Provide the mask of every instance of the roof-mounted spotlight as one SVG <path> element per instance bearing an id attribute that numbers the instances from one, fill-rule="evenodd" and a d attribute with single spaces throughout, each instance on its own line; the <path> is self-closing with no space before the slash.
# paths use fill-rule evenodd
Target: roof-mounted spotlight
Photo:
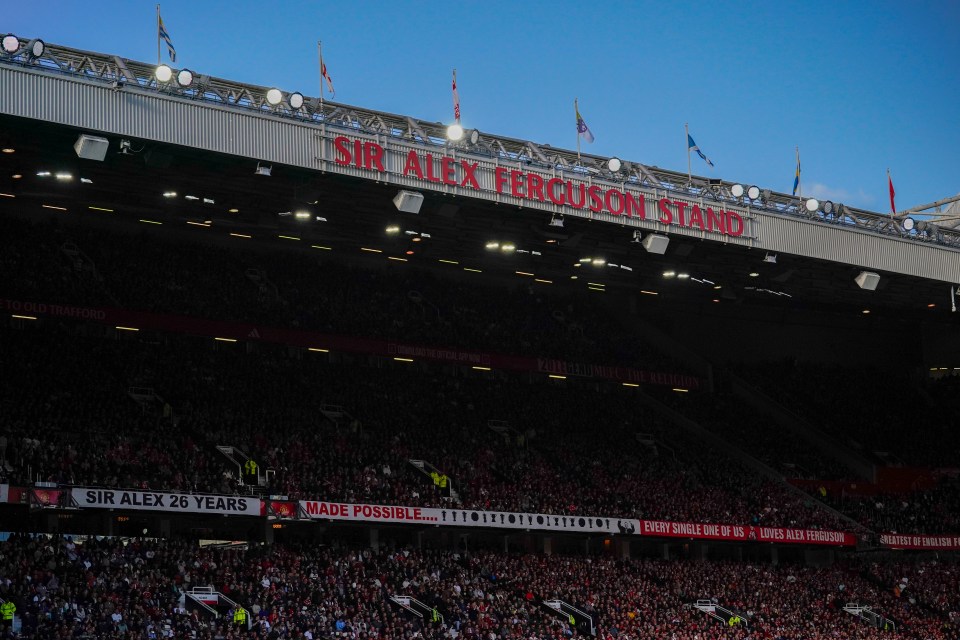
<path id="1" fill-rule="evenodd" d="M 751 200 L 755 200 L 759 199 L 760 195 L 760 188 L 752 184 L 747 190 L 747 197 Z"/>
<path id="2" fill-rule="evenodd" d="M 763 260 L 764 263 L 769 263 L 776 264 L 777 262 L 777 254 L 774 254 L 767 252 Z"/>
<path id="3" fill-rule="evenodd" d="M 193 84 L 194 80 L 194 74 L 191 70 L 187 69 L 183 69 L 178 72 L 176 77 L 177 83 L 181 88 L 188 88 Z"/>
<path id="4" fill-rule="evenodd" d="M 160 64 L 156 69 L 154 75 L 158 82 L 162 83 L 166 83 L 170 81 L 173 76 L 173 70 L 169 66 L 165 64 Z"/>
<path id="5" fill-rule="evenodd" d="M 2 48 L 4 52 L 9 55 L 15 55 L 20 49 L 20 42 L 17 36 L 11 33 L 7 33 L 2 39 Z"/>
<path id="6" fill-rule="evenodd" d="M 916 226 L 916 221 L 910 217 L 906 217 L 901 221 L 901 225 L 905 231 L 909 231 L 913 230 Z"/>
<path id="7" fill-rule="evenodd" d="M 500 250 L 505 253 L 511 253 L 516 251 L 516 245 L 511 242 L 507 242 L 500 245 Z"/>
<path id="8" fill-rule="evenodd" d="M 466 137 L 468 144 L 473 145 L 478 144 L 480 137 L 480 132 L 476 129 L 472 129 L 467 132 Z"/>
<path id="9" fill-rule="evenodd" d="M 822 203 L 822 210 L 824 214 L 828 216 L 833 214 L 835 210 L 835 206 L 833 202 L 828 200 Z"/>
<path id="10" fill-rule="evenodd" d="M 283 98 L 282 93 L 278 88 L 272 88 L 267 91 L 266 96 L 266 100 L 268 104 L 272 106 L 276 106 L 281 103 Z"/>
<path id="11" fill-rule="evenodd" d="M 552 216 L 550 222 L 549 220 L 548 226 L 554 227 L 558 227 L 562 228 L 564 225 L 564 220 L 562 215 L 558 216 Z"/>
<path id="12" fill-rule="evenodd" d="M 731 186 L 731 193 L 734 197 L 739 198 L 743 197 L 745 190 L 744 186 L 740 184 L 735 184 Z"/>
<path id="13" fill-rule="evenodd" d="M 299 92 L 295 92 L 289 95 L 288 102 L 289 106 L 294 110 L 298 110 L 302 108 L 304 104 L 304 96 Z"/>
<path id="14" fill-rule="evenodd" d="M 455 122 L 447 127 L 446 133 L 448 140 L 456 142 L 461 140 L 464 138 L 465 132 L 462 126 L 457 122 Z"/>
<path id="15" fill-rule="evenodd" d="M 272 166 L 261 165 L 259 161 L 255 170 L 255 175 L 270 177 L 272 170 Z"/>
<path id="16" fill-rule="evenodd" d="M 616 157 L 611 157 L 607 163 L 607 167 L 610 172 L 615 173 L 619 172 L 622 169 L 623 165 L 622 161 Z"/>
<path id="17" fill-rule="evenodd" d="M 805 201 L 805 207 L 808 212 L 813 213 L 817 211 L 820 207 L 819 201 L 814 198 L 811 198 Z"/>
<path id="18" fill-rule="evenodd" d="M 45 51 L 45 44 L 43 40 L 39 39 L 34 39 L 26 46 L 30 56 L 34 58 L 38 58 L 42 56 Z"/>

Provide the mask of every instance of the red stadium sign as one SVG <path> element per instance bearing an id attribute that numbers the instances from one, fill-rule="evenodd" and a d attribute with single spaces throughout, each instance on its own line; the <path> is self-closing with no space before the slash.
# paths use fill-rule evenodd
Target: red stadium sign
<path id="1" fill-rule="evenodd" d="M 880 535 L 880 543 L 882 547 L 894 549 L 927 550 L 960 550 L 960 535 L 942 535 L 938 536 L 928 535 L 893 534 L 888 533 Z"/>
<path id="2" fill-rule="evenodd" d="M 587 181 L 561 178 L 552 172 L 540 172 L 476 162 L 414 148 L 400 149 L 386 148 L 376 141 L 337 136 L 332 141 L 333 162 L 340 167 L 379 174 L 390 174 L 424 183 L 424 187 L 450 188 L 505 196 L 523 201 L 532 201 L 550 208 L 574 210 L 612 216 L 654 221 L 668 227 L 684 227 L 697 231 L 736 237 L 744 235 L 744 218 L 735 211 L 707 206 L 702 203 L 662 197 L 649 200 L 640 190 L 627 189 L 625 183 L 600 182 L 584 175 Z"/>
<path id="3" fill-rule="evenodd" d="M 856 535 L 846 532 L 837 531 L 720 524 L 686 523 L 663 521 L 640 520 L 639 534 L 643 536 L 735 541 L 752 541 L 785 544 L 805 544 L 839 546 L 856 546 Z"/>

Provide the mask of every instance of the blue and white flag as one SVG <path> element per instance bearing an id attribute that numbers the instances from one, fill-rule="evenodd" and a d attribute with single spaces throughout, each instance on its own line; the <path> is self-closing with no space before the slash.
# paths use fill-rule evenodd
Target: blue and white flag
<path id="1" fill-rule="evenodd" d="M 176 62 L 176 50 L 160 16 L 158 10 L 158 38 L 163 40 L 167 46 L 169 58 L 171 62 Z"/>
<path id="2" fill-rule="evenodd" d="M 579 136 L 582 136 L 585 141 L 589 143 L 593 143 L 595 139 L 591 131 L 583 119 L 579 112 L 577 103 L 575 100 L 575 108 L 577 132 Z"/>
<path id="3" fill-rule="evenodd" d="M 688 132 L 688 152 L 691 150 L 695 151 L 710 167 L 714 167 L 714 165 L 710 159 L 701 151 L 695 142 L 690 134 Z"/>

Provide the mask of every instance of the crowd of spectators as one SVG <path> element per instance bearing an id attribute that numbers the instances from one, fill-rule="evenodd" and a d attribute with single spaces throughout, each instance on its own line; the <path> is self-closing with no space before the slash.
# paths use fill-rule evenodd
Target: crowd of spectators
<path id="1" fill-rule="evenodd" d="M 0 544 L 0 597 L 15 604 L 23 639 L 59 638 L 125 640 L 184 638 L 211 640 L 335 638 L 370 639 L 557 640 L 588 635 L 586 621 L 556 616 L 540 605 L 543 600 L 560 599 L 590 616 L 602 640 L 715 640 L 720 638 L 798 640 L 903 638 L 909 640 L 950 640 L 958 636 L 957 568 L 935 562 L 872 564 L 842 562 L 826 568 L 729 562 L 613 558 L 607 555 L 578 556 L 388 547 L 362 549 L 319 543 L 252 545 L 242 548 L 201 547 L 188 541 L 15 535 Z M 210 586 L 236 603 L 214 619 L 181 593 L 197 586 Z M 867 605 L 896 624 L 896 632 L 876 629 L 841 609 L 848 601 Z M 738 623 L 718 620 L 689 605 L 698 600 L 713 601 L 740 618 Z M 390 601 L 392 595 L 411 596 L 438 613 L 414 617 Z M 242 607 L 251 624 L 233 622 L 237 607 Z"/>
<path id="2" fill-rule="evenodd" d="M 243 477 L 216 450 L 217 444 L 236 447 L 272 473 L 268 491 L 292 497 L 408 505 L 450 504 L 425 476 L 408 462 L 423 459 L 450 477 L 456 500 L 467 508 L 565 514 L 635 517 L 664 520 L 846 529 L 845 523 L 783 484 L 764 479 L 659 418 L 643 406 L 634 389 L 565 383 L 528 383 L 517 377 L 460 377 L 400 364 L 373 366 L 330 362 L 318 353 L 293 358 L 286 349 L 262 346 L 250 354 L 240 346 L 169 336 L 161 342 L 93 338 L 39 328 L 31 331 L 0 331 L 9 383 L 3 387 L 11 436 L 5 456 L 10 480 L 227 493 L 250 490 L 237 484 Z M 130 386 L 148 388 L 161 397 L 170 414 L 142 409 L 127 393 Z M 335 422 L 324 417 L 324 407 L 341 406 L 350 416 Z M 490 429 L 490 420 L 506 424 L 505 432 Z"/>

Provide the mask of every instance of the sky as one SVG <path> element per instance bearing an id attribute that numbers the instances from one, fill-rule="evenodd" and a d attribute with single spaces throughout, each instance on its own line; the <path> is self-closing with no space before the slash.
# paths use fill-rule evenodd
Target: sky
<path id="1" fill-rule="evenodd" d="M 160 10 L 179 57 L 173 66 L 231 80 L 318 95 L 319 81 L 316 41 L 322 39 L 324 56 L 340 102 L 432 121 L 452 122 L 451 70 L 456 67 L 464 127 L 568 149 L 577 147 L 573 100 L 597 139 L 583 151 L 684 172 L 688 169 L 684 123 L 715 168 L 693 156 L 693 173 L 790 193 L 794 181 L 796 146 L 801 152 L 803 194 L 889 213 L 886 170 L 891 169 L 898 211 L 960 193 L 960 0 L 895 2 L 883 0 L 697 2 L 493 0 L 449 2 L 261 0 L 257 1 L 164 0 Z M 46 2 L 4 2 L 0 11 L 0 32 L 146 62 L 157 61 L 156 3 L 134 0 Z"/>

